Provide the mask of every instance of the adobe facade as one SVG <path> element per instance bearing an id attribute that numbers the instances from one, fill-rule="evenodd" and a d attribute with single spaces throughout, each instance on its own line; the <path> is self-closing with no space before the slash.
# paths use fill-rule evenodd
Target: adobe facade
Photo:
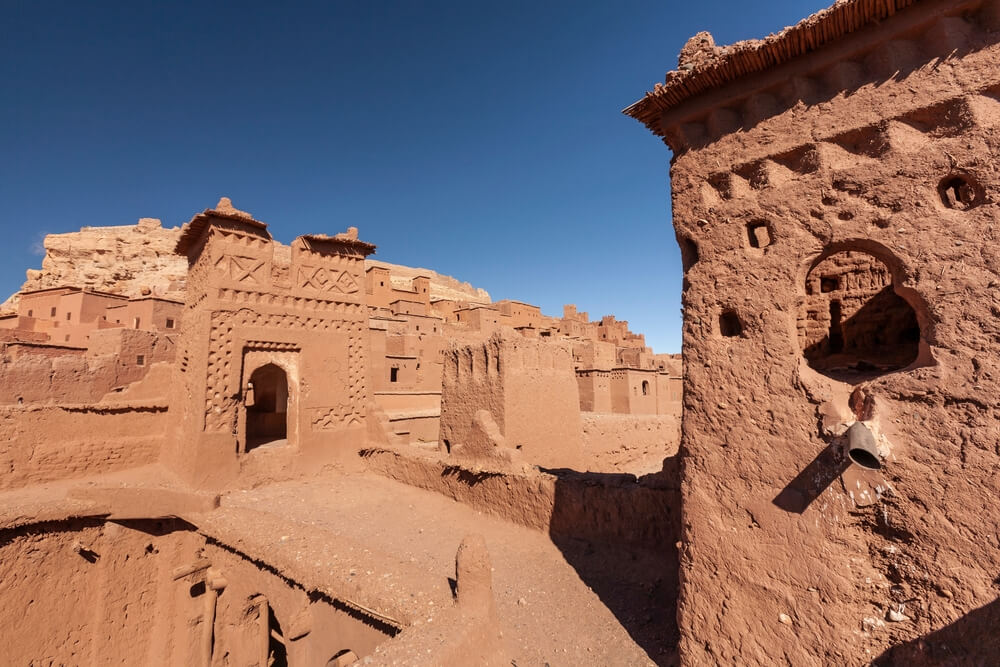
<path id="1" fill-rule="evenodd" d="M 288 264 L 279 261 L 266 226 L 223 199 L 218 206 L 192 218 L 178 241 L 176 251 L 187 256 L 189 263 L 183 333 L 179 342 L 178 387 L 182 418 L 177 436 L 176 465 L 201 483 L 213 478 L 226 479 L 236 475 L 243 457 L 258 447 L 270 447 L 295 465 L 352 460 L 357 442 L 365 440 L 368 405 L 368 329 L 363 260 L 375 247 L 357 239 L 357 229 L 336 236 L 306 235 L 293 240 Z"/>
<path id="2" fill-rule="evenodd" d="M 694 36 L 681 52 L 677 70 L 627 110 L 670 147 L 673 221 L 684 264 L 681 587 L 677 613 L 682 664 L 993 664 L 996 660 L 997 589 L 996 498 L 1000 338 L 997 325 L 1000 252 L 995 223 L 999 181 L 993 165 L 1000 142 L 1000 4 L 988 2 L 888 0 L 843 2 L 763 40 L 718 47 L 707 32 Z"/>

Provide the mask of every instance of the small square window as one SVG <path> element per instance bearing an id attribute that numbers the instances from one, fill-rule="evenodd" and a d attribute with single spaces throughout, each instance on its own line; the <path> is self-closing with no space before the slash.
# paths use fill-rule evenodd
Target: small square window
<path id="1" fill-rule="evenodd" d="M 174 319 L 168 318 L 167 317 L 165 325 L 165 328 L 169 329 L 173 329 L 175 325 Z"/>
<path id="2" fill-rule="evenodd" d="M 144 355 L 137 355 L 136 360 L 136 365 L 139 366 L 144 366 L 145 364 L 145 359 Z"/>
<path id="3" fill-rule="evenodd" d="M 33 317 L 33 310 L 28 309 L 27 317 Z"/>
<path id="4" fill-rule="evenodd" d="M 66 319 L 67 321 L 71 320 L 71 312 L 67 312 L 66 315 Z"/>
<path id="5" fill-rule="evenodd" d="M 56 307 L 52 307 L 50 310 L 50 317 L 55 317 L 57 312 L 57 308 Z"/>

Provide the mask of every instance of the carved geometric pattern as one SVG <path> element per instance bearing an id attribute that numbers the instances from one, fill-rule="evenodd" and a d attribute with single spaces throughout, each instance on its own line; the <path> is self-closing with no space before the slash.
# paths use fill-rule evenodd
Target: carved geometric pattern
<path id="1" fill-rule="evenodd" d="M 359 289 L 358 283 L 349 272 L 323 267 L 299 266 L 298 283 L 299 287 L 344 294 L 355 294 Z"/>
<path id="2" fill-rule="evenodd" d="M 238 243 L 253 248 L 263 248 L 273 242 L 258 236 L 245 234 L 234 230 L 229 230 L 213 227 L 213 235 L 218 235 L 220 238 L 232 243 Z"/>
<path id="3" fill-rule="evenodd" d="M 229 279 L 239 282 L 246 282 L 260 284 L 265 284 L 265 278 L 263 270 L 265 264 L 265 260 L 257 258 L 232 255 L 222 255 L 214 266 Z"/>
<path id="4" fill-rule="evenodd" d="M 235 395 L 227 395 L 233 374 L 239 372 L 234 361 L 235 329 L 248 328 L 329 332 L 345 332 L 348 337 L 348 399 L 349 411 L 346 424 L 361 423 L 364 410 L 364 398 L 366 391 L 365 369 L 367 364 L 364 333 L 367 326 L 367 321 L 325 318 L 290 313 L 265 314 L 246 309 L 235 311 L 216 311 L 212 313 L 207 364 L 205 399 L 205 432 L 235 432 L 238 402 Z M 260 345 L 286 345 L 278 343 L 259 341 Z"/>
<path id="5" fill-rule="evenodd" d="M 336 406 L 328 408 L 315 408 L 311 410 L 310 421 L 312 430 L 336 430 L 340 428 L 361 424 L 362 421 L 359 413 L 348 404 L 342 403 Z"/>
<path id="6" fill-rule="evenodd" d="M 356 303 L 323 299 L 317 299 L 294 296 L 225 288 L 220 288 L 217 295 L 220 300 L 240 303 L 279 306 L 287 309 L 304 310 L 327 310 L 331 315 L 346 316 L 360 316 L 363 310 L 366 315 L 367 309 Z"/>
<path id="7" fill-rule="evenodd" d="M 244 349 L 248 351 L 265 351 L 288 352 L 301 352 L 300 346 L 296 344 L 290 343 L 266 341 L 246 341 Z"/>

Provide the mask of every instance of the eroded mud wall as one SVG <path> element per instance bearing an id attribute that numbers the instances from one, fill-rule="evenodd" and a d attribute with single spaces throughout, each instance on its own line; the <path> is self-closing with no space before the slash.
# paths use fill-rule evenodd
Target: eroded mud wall
<path id="1" fill-rule="evenodd" d="M 575 468 L 581 461 L 581 429 L 579 390 L 568 345 L 528 339 L 513 333 L 497 333 L 483 343 L 453 347 L 445 352 L 442 390 L 440 435 L 447 451 L 462 450 L 466 456 L 489 458 L 497 454 L 491 451 L 496 447 L 518 450 L 527 462 L 541 466 Z"/>
<path id="2" fill-rule="evenodd" d="M 167 522 L 139 522 L 131 527 L 92 520 L 77 520 L 58 523 L 40 524 L 0 533 L 0 555 L 6 572 L 0 583 L 4 632 L 0 644 L 6 664 L 170 664 L 170 656 L 180 657 L 185 652 L 173 642 L 172 618 L 184 612 L 176 606 L 167 584 L 174 559 L 186 539 Z"/>
<path id="3" fill-rule="evenodd" d="M 145 401 L 135 405 L 111 406 L 92 405 L 60 406 L 0 407 L 0 490 L 36 483 L 75 478 L 150 464 L 158 460 L 164 441 L 164 433 L 169 426 L 167 407 L 164 402 Z"/>
<path id="4" fill-rule="evenodd" d="M 1000 54 L 996 3 L 921 2 L 820 51 L 681 103 L 658 121 L 676 155 L 671 169 L 674 223 L 685 264 L 684 298 L 683 541 L 679 614 L 682 660 L 689 664 L 858 664 L 876 660 L 928 664 L 962 658 L 976 665 L 996 662 L 975 638 L 989 635 L 987 609 L 996 608 L 1000 520 L 996 514 L 1000 379 L 1000 240 L 996 224 L 1000 179 L 994 163 L 1000 146 Z M 857 418 L 873 429 L 888 452 L 882 471 L 868 473 L 849 466 L 836 436 Z M 849 320 L 864 307 L 858 337 L 872 344 L 852 357 L 817 365 L 808 349 L 817 344 L 833 353 L 848 351 Z M 839 255 L 839 273 L 882 277 L 863 284 L 824 283 L 820 263 Z M 895 308 L 910 309 L 920 331 L 906 334 L 886 305 L 870 300 L 887 286 Z M 848 269 L 860 257 L 886 271 Z M 918 348 L 911 356 L 896 354 L 908 340 Z M 835 292 L 843 292 L 839 312 L 830 315 Z M 809 306 L 822 297 L 825 312 Z"/>
<path id="5" fill-rule="evenodd" d="M 95 518 L 37 524 L 0 532 L 0 555 L 6 571 L 0 582 L 0 624 L 5 629 L 0 641 L 4 664 L 149 665 L 254 665 L 283 664 L 324 665 L 333 657 L 351 652 L 361 659 L 399 631 L 324 595 L 307 591 L 287 575 L 194 532 L 190 524 L 174 520 L 106 522 Z"/>

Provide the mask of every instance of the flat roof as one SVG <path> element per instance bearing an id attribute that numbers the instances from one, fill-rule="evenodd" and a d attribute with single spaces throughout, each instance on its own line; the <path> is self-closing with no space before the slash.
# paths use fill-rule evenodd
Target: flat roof
<path id="1" fill-rule="evenodd" d="M 461 312 L 466 311 L 479 310 L 483 309 L 497 312 L 497 309 L 493 305 L 479 304 L 470 304 L 469 306 L 462 308 L 456 310 L 455 312 Z"/>
<path id="2" fill-rule="evenodd" d="M 67 293 L 79 293 L 90 294 L 103 297 L 126 300 L 129 298 L 125 295 L 86 288 L 74 286 L 61 286 L 57 287 L 45 288 L 34 290 L 21 291 L 19 296 L 31 296 L 48 292 L 54 292 L 63 291 Z"/>
<path id="3" fill-rule="evenodd" d="M 366 256 L 374 253 L 376 249 L 375 245 L 358 239 L 354 236 L 344 233 L 331 236 L 326 234 L 305 234 L 298 237 L 309 249 L 319 252 L 325 246 L 336 251 L 348 251 L 352 254 Z M 356 235 L 356 229 L 352 228 L 352 233 Z"/>
<path id="4" fill-rule="evenodd" d="M 516 300 L 508 299 L 493 302 L 494 305 L 497 305 L 505 303 L 515 304 L 519 305 L 526 306 L 540 310 L 540 306 Z"/>
<path id="5" fill-rule="evenodd" d="M 133 297 L 128 300 L 131 302 L 137 301 L 152 300 L 171 303 L 182 305 L 184 304 L 184 301 L 176 299 L 169 298 L 161 296 L 149 295 L 142 295 L 144 296 Z"/>

